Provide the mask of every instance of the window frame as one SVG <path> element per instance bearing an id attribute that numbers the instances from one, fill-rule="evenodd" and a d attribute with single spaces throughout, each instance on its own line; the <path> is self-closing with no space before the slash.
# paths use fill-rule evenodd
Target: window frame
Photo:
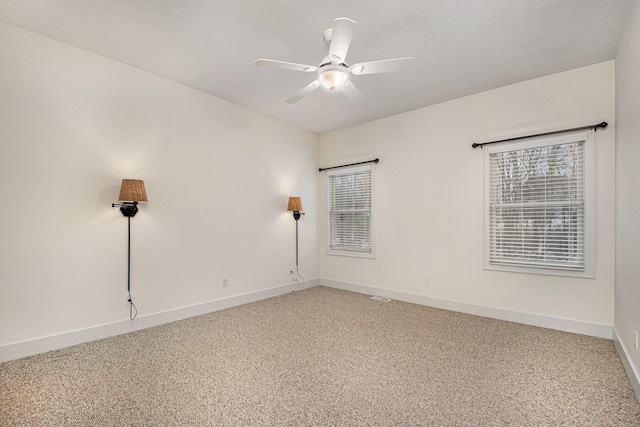
<path id="1" fill-rule="evenodd" d="M 326 219 L 325 221 L 326 233 L 325 254 L 330 255 L 375 259 L 375 248 L 375 177 L 373 165 L 367 164 L 363 165 L 343 167 L 326 171 L 325 183 L 326 195 L 326 207 L 325 211 Z M 371 206 L 370 204 L 370 236 L 369 234 L 371 248 L 371 252 L 365 252 L 348 250 L 332 249 L 331 244 L 331 196 L 330 181 L 331 177 L 339 175 L 349 175 L 364 171 L 369 171 L 371 180 L 370 193 Z"/>
<path id="2" fill-rule="evenodd" d="M 595 278 L 595 175 L 594 130 L 527 138 L 516 141 L 508 142 L 485 147 L 484 184 L 484 269 L 487 270 L 582 278 Z M 584 220 L 583 225 L 584 232 L 583 237 L 584 248 L 583 257 L 583 271 L 562 270 L 555 268 L 514 266 L 490 263 L 491 202 L 490 195 L 490 154 L 555 145 L 574 143 L 576 142 L 584 142 L 584 161 L 583 170 L 584 174 L 583 213 Z"/>

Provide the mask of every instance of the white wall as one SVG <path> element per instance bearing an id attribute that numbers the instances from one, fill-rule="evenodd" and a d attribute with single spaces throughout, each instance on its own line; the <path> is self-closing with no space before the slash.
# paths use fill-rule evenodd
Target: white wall
<path id="1" fill-rule="evenodd" d="M 634 331 L 640 332 L 640 185 L 638 170 L 640 163 L 640 5 L 637 1 L 629 16 L 625 32 L 619 47 L 616 59 L 616 99 L 617 125 L 616 180 L 617 184 L 616 201 L 616 271 L 615 326 L 617 337 L 624 346 L 628 357 L 636 369 L 636 392 L 640 395 L 637 372 L 640 367 L 640 351 L 636 350 Z"/>
<path id="2" fill-rule="evenodd" d="M 321 251 L 321 276 L 335 281 L 358 284 L 450 301 L 590 323 L 607 326 L 610 336 L 614 315 L 614 152 L 615 148 L 614 61 L 602 63 L 501 88 L 327 134 L 321 135 L 320 160 L 321 166 L 375 157 L 381 161 L 375 168 L 377 258 L 372 260 L 324 255 Z M 483 270 L 483 182 L 484 150 L 471 148 L 472 143 L 598 123 L 605 119 L 610 127 L 596 133 L 596 279 L 583 279 L 489 271 Z M 424 286 L 424 277 L 429 275 L 432 285 Z"/>
<path id="3" fill-rule="evenodd" d="M 121 178 L 144 179 L 149 201 L 132 220 L 132 294 L 141 316 L 292 283 L 287 269 L 295 263 L 295 225 L 291 213 L 285 211 L 288 195 L 301 195 L 307 214 L 300 222 L 300 271 L 308 280 L 319 276 L 317 246 L 318 155 L 319 136 L 231 103 L 97 55 L 0 23 L 0 222 L 0 346 L 129 319 L 126 300 L 127 220 L 110 204 L 117 200 Z M 227 289 L 220 286 L 223 276 L 230 280 Z"/>

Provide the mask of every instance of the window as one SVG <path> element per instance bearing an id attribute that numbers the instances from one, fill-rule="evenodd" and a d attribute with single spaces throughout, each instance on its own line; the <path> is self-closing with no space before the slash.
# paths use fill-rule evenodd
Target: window
<path id="1" fill-rule="evenodd" d="M 371 165 L 336 169 L 327 172 L 328 217 L 328 254 L 368 257 L 374 258 L 373 243 L 373 188 L 372 169 Z"/>
<path id="2" fill-rule="evenodd" d="M 594 277 L 593 268 L 593 132 L 577 133 L 534 138 L 487 147 L 485 161 L 485 269 L 581 277 Z"/>

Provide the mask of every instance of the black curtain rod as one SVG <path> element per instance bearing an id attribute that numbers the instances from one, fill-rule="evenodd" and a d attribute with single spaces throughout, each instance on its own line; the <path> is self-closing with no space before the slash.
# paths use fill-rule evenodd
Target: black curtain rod
<path id="1" fill-rule="evenodd" d="M 319 168 L 319 172 L 326 170 L 351 166 L 353 166 L 363 164 L 372 163 L 376 164 L 380 161 L 379 160 L 378 158 L 372 160 L 354 163 L 336 166 L 324 168 Z"/>
<path id="2" fill-rule="evenodd" d="M 606 128 L 609 124 L 606 122 L 600 122 L 602 123 L 592 125 L 574 128 L 555 131 L 536 134 L 505 139 L 482 143 L 473 143 L 472 148 L 482 147 L 485 145 L 504 142 L 512 141 L 521 139 L 554 134 L 581 130 L 588 129 L 594 129 L 595 132 L 599 128 Z"/>

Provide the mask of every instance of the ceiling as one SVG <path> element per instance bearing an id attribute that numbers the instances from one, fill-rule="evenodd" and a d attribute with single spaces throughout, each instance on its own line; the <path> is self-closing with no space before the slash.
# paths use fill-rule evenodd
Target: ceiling
<path id="1" fill-rule="evenodd" d="M 625 18 L 634 0 L 233 0 L 0 0 L 0 21 L 82 48 L 264 113 L 316 133 L 324 133 L 506 85 L 607 60 L 614 59 Z M 317 66 L 329 50 L 322 33 L 339 17 L 347 17 L 358 23 L 347 57 L 348 64 L 384 59 L 412 56 L 417 59 L 411 70 L 394 73 L 354 76 L 352 80 L 368 100 L 364 106 L 353 106 L 344 96 L 321 88 L 294 104 L 285 103 L 286 99 L 315 79 L 315 74 L 255 67 L 254 59 L 265 58 Z"/>

